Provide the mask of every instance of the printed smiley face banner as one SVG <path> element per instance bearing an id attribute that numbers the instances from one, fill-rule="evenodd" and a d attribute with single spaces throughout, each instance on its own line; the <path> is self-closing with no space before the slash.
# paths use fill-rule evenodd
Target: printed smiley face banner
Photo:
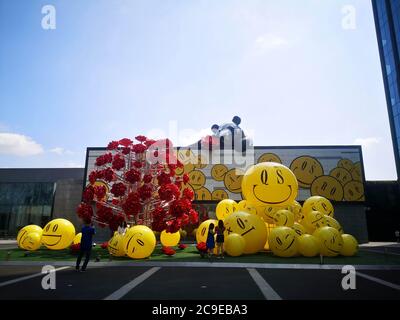
<path id="1" fill-rule="evenodd" d="M 282 165 L 290 169 L 297 181 L 298 189 L 296 200 L 303 201 L 313 196 L 322 196 L 332 201 L 355 201 L 360 202 L 365 201 L 364 188 L 364 170 L 362 164 L 361 146 L 313 146 L 311 147 L 259 147 L 249 148 L 243 153 L 231 150 L 217 150 L 207 151 L 184 147 L 176 148 L 177 159 L 183 164 L 183 168 L 177 168 L 176 173 L 179 177 L 186 173 L 189 177 L 189 184 L 195 195 L 196 201 L 220 201 L 224 199 L 231 199 L 238 202 L 246 198 L 242 189 L 244 174 L 251 166 L 266 162 L 271 162 Z M 107 152 L 98 148 L 88 148 L 87 161 L 88 165 L 86 169 L 88 173 L 93 169 L 96 157 Z M 283 186 L 277 186 L 279 194 L 286 192 Z M 271 177 L 280 178 L 276 173 L 270 172 Z M 264 208 L 269 206 L 258 201 L 259 205 Z M 278 203 L 278 198 L 270 201 Z"/>
<path id="2" fill-rule="evenodd" d="M 277 206 L 276 202 L 293 203 L 294 199 L 303 201 L 312 196 L 322 196 L 332 201 L 365 201 L 364 188 L 364 176 L 362 164 L 361 148 L 356 146 L 336 147 L 256 147 L 248 151 L 243 162 L 243 155 L 232 151 L 213 151 L 205 155 L 203 151 L 192 149 L 179 148 L 178 153 L 185 162 L 184 172 L 189 174 L 190 182 L 195 192 L 195 196 L 197 201 L 231 199 L 238 201 L 246 199 L 265 207 L 269 205 L 257 199 L 257 192 L 263 188 L 267 189 L 272 198 L 264 200 L 273 206 Z M 272 167 L 263 174 L 264 178 L 270 178 L 273 183 L 267 187 L 260 179 L 257 188 L 256 195 L 248 195 L 241 187 L 246 184 L 246 177 L 244 173 L 252 166 L 264 162 L 273 162 L 277 166 L 281 165 L 285 168 L 289 168 L 289 171 L 281 168 L 279 175 Z M 280 195 L 286 195 L 285 184 L 279 185 L 277 181 L 283 179 L 288 179 L 296 180 L 298 188 L 297 194 L 288 195 L 288 199 L 278 199 Z M 190 159 L 199 159 L 201 153 L 202 165 L 190 164 Z M 259 178 L 263 178 L 260 171 Z M 275 190 L 272 184 L 276 183 Z M 240 161 L 235 160 L 240 157 Z"/>

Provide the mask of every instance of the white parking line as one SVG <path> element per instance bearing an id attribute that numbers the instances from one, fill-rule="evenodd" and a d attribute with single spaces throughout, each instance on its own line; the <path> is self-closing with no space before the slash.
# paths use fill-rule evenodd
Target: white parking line
<path id="1" fill-rule="evenodd" d="M 362 273 L 358 271 L 357 270 L 356 275 L 364 278 L 369 280 L 383 285 L 397 290 L 400 290 L 400 285 L 395 284 L 378 278 Z"/>
<path id="2" fill-rule="evenodd" d="M 44 274 L 46 273 L 37 273 L 31 275 L 18 278 L 7 281 L 0 283 L 0 287 L 3 287 L 12 284 L 27 280 L 37 277 L 46 275 Z M 54 270 L 57 271 L 62 270 L 70 268 L 69 266 L 64 266 L 66 267 L 61 267 Z"/>
<path id="3" fill-rule="evenodd" d="M 275 291 L 265 280 L 259 273 L 256 269 L 252 268 L 247 268 L 247 270 L 267 300 L 282 300 L 282 299 Z"/>
<path id="4" fill-rule="evenodd" d="M 136 278 L 119 289 L 110 295 L 103 299 L 106 300 L 118 300 L 120 299 L 124 296 L 130 291 L 138 285 L 144 281 L 151 276 L 160 269 L 162 269 L 159 267 L 153 267 Z"/>

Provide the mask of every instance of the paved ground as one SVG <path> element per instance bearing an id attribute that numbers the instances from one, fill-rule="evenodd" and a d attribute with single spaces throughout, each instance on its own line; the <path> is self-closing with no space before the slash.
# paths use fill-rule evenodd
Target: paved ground
<path id="1" fill-rule="evenodd" d="M 400 270 L 365 270 L 357 271 L 356 284 L 356 290 L 350 290 L 344 291 L 341 286 L 343 275 L 340 269 L 308 269 L 292 266 L 292 269 L 247 268 L 237 267 L 233 268 L 188 266 L 184 267 L 106 266 L 91 266 L 86 273 L 77 273 L 71 266 L 56 272 L 56 290 L 43 290 L 41 284 L 44 275 L 40 274 L 42 266 L 8 266 L 0 265 L 0 300 L 19 299 L 95 299 L 172 300 L 211 300 L 215 299 L 234 300 L 295 299 L 326 299 L 330 300 L 367 299 L 376 299 L 383 300 L 400 299 Z"/>

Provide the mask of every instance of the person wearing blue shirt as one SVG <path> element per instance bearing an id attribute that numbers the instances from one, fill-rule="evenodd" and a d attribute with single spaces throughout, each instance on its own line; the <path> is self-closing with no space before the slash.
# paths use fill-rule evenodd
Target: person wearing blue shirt
<path id="1" fill-rule="evenodd" d="M 77 260 L 76 266 L 76 270 L 79 271 L 81 260 L 84 255 L 85 255 L 85 260 L 80 271 L 84 272 L 85 271 L 86 271 L 87 266 L 90 259 L 92 244 L 93 235 L 95 234 L 95 230 L 93 226 L 91 225 L 90 221 L 84 221 L 85 225 L 82 228 L 81 232 L 82 234 L 80 246 L 80 251 Z"/>

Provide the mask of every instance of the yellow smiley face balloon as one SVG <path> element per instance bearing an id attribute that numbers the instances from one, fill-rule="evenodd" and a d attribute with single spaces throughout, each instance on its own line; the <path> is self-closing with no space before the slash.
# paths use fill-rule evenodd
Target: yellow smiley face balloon
<path id="1" fill-rule="evenodd" d="M 79 233 L 74 237 L 73 244 L 73 245 L 78 244 L 81 242 L 82 234 L 83 233 Z"/>
<path id="2" fill-rule="evenodd" d="M 170 233 L 165 230 L 161 232 L 160 241 L 163 246 L 171 247 L 174 246 L 178 245 L 179 241 L 180 241 L 181 235 L 179 231 L 178 231 L 174 233 Z"/>
<path id="3" fill-rule="evenodd" d="M 292 228 L 295 232 L 297 236 L 300 236 L 307 233 L 307 232 L 304 226 L 299 223 L 295 222 L 292 227 Z"/>
<path id="4" fill-rule="evenodd" d="M 37 250 L 41 247 L 42 243 L 41 241 L 42 235 L 42 233 L 36 232 L 30 232 L 26 237 L 26 239 L 23 246 L 25 250 L 33 251 Z"/>
<path id="5" fill-rule="evenodd" d="M 257 213 L 257 215 L 261 218 L 267 223 L 269 224 L 273 224 L 275 223 L 274 218 L 274 214 L 279 210 L 284 209 L 284 207 L 278 206 L 258 206 L 256 207 Z"/>
<path id="6" fill-rule="evenodd" d="M 281 164 L 270 162 L 265 162 L 250 167 L 246 172 L 243 178 L 242 187 L 242 192 L 245 199 L 258 206 L 286 206 L 292 203 L 297 196 L 298 188 L 297 180 L 294 174 L 285 166 Z"/>
<path id="7" fill-rule="evenodd" d="M 246 200 L 243 200 L 239 202 L 237 206 L 237 211 L 242 211 L 247 212 L 253 214 L 257 214 L 257 210 L 255 206 L 250 203 Z"/>
<path id="8" fill-rule="evenodd" d="M 335 219 L 328 216 L 325 216 L 325 222 L 326 226 L 332 227 L 337 230 L 342 234 L 343 233 L 343 229 L 339 222 Z"/>
<path id="9" fill-rule="evenodd" d="M 23 248 L 30 251 L 34 251 L 40 248 L 41 246 L 41 233 L 35 232 L 30 232 L 26 237 L 23 244 Z"/>
<path id="10" fill-rule="evenodd" d="M 276 256 L 283 257 L 291 257 L 296 256 L 298 252 L 297 245 L 298 247 L 297 241 L 297 237 L 294 230 L 288 227 L 275 227 L 271 232 L 268 238 L 269 245 L 271 250 Z"/>
<path id="11" fill-rule="evenodd" d="M 358 249 L 358 243 L 357 241 L 352 235 L 348 234 L 342 234 L 343 245 L 340 251 L 340 254 L 344 256 L 353 256 L 357 253 Z"/>
<path id="12" fill-rule="evenodd" d="M 235 233 L 232 233 L 225 238 L 224 247 L 225 252 L 230 256 L 237 257 L 237 256 L 241 256 L 244 252 L 246 243 L 244 238 L 240 235 Z"/>
<path id="13" fill-rule="evenodd" d="M 307 215 L 309 212 L 314 211 L 318 211 L 325 215 L 329 216 L 333 218 L 334 216 L 334 208 L 332 204 L 327 198 L 320 196 L 312 196 L 305 201 L 303 205 L 303 210 L 302 208 L 303 215 Z"/>
<path id="14" fill-rule="evenodd" d="M 331 257 L 339 255 L 341 250 L 343 246 L 343 241 L 342 236 L 335 228 L 325 226 L 316 230 L 313 235 L 320 240 L 321 248 L 321 254 L 325 256 Z"/>
<path id="15" fill-rule="evenodd" d="M 303 219 L 302 211 L 302 207 L 300 203 L 295 200 L 295 201 L 286 208 L 294 214 L 295 221 L 299 222 L 300 221 Z"/>
<path id="16" fill-rule="evenodd" d="M 123 235 L 117 232 L 115 232 L 113 237 L 109 240 L 107 248 L 110 254 L 117 257 L 124 256 L 125 254 L 124 246 L 123 241 Z"/>
<path id="17" fill-rule="evenodd" d="M 274 222 L 276 226 L 283 226 L 292 227 L 294 223 L 294 215 L 291 211 L 283 209 L 282 210 L 278 210 L 274 215 Z"/>
<path id="18" fill-rule="evenodd" d="M 44 227 L 42 237 L 42 244 L 46 246 L 49 250 L 61 250 L 66 248 L 70 246 L 74 239 L 75 235 L 75 229 L 72 223 L 65 219 L 55 219 L 51 221 Z"/>
<path id="19" fill-rule="evenodd" d="M 197 243 L 201 243 L 202 242 L 206 243 L 207 238 L 210 224 L 214 224 L 214 230 L 217 225 L 218 225 L 218 221 L 213 219 L 209 219 L 201 223 L 196 232 L 196 239 Z"/>
<path id="20" fill-rule="evenodd" d="M 217 206 L 216 209 L 216 215 L 219 220 L 223 220 L 225 219 L 231 214 L 237 210 L 238 206 L 238 204 L 233 200 L 229 199 L 225 199 L 221 201 L 220 201 Z"/>
<path id="21" fill-rule="evenodd" d="M 38 233 L 41 235 L 42 233 L 42 228 L 36 225 L 29 225 L 24 227 L 18 232 L 17 239 L 17 243 L 20 248 L 24 249 L 24 243 L 28 234 L 33 232 Z"/>
<path id="22" fill-rule="evenodd" d="M 312 235 L 306 234 L 305 234 L 298 237 L 298 250 L 301 255 L 307 257 L 313 257 L 317 255 L 319 255 L 321 249 L 320 248 L 320 243 L 319 239 Z"/>
<path id="23" fill-rule="evenodd" d="M 150 256 L 154 250 L 156 245 L 156 238 L 152 230 L 146 226 L 139 225 L 131 228 L 126 232 L 123 238 L 125 253 L 130 257 L 134 259 L 142 259 L 146 258 Z"/>
<path id="24" fill-rule="evenodd" d="M 249 254 L 255 253 L 263 249 L 267 238 L 267 230 L 264 221 L 256 215 L 250 214 L 246 212 L 237 211 L 231 214 L 226 218 L 224 222 L 225 228 L 225 237 L 226 237 L 233 233 L 236 233 L 244 237 L 246 243 L 244 253 Z"/>
<path id="25" fill-rule="evenodd" d="M 304 226 L 308 233 L 312 234 L 315 230 L 326 225 L 326 220 L 324 215 L 317 211 L 313 211 L 311 212 L 305 216 L 301 223 Z"/>

